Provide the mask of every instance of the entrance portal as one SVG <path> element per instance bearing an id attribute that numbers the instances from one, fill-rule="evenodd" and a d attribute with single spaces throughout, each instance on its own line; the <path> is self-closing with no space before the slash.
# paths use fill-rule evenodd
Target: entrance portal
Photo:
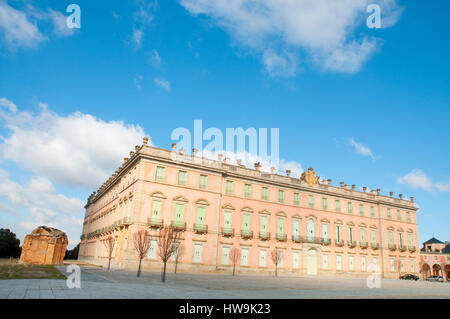
<path id="1" fill-rule="evenodd" d="M 310 249 L 307 253 L 307 274 L 310 275 L 316 275 L 317 273 L 317 251 L 314 249 Z"/>

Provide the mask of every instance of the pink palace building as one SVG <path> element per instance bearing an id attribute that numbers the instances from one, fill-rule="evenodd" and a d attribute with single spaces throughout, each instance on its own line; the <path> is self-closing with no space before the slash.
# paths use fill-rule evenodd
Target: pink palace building
<path id="1" fill-rule="evenodd" d="M 148 146 L 148 138 L 144 138 L 143 146 L 136 146 L 117 171 L 88 199 L 81 238 L 79 259 L 98 264 L 107 264 L 106 238 L 112 235 L 115 241 L 111 264 L 115 268 L 137 269 L 138 259 L 133 242 L 133 234 L 142 229 L 147 229 L 151 235 L 156 235 L 160 227 L 171 225 L 182 232 L 183 253 L 179 260 L 178 268 L 183 271 L 231 271 L 230 250 L 236 247 L 241 254 L 236 268 L 239 273 L 273 273 L 275 266 L 271 258 L 272 251 L 278 251 L 282 257 L 278 267 L 280 273 L 292 275 L 315 275 L 338 274 L 365 276 L 378 268 L 384 278 L 398 278 L 399 273 L 411 273 L 419 275 L 420 269 L 416 213 L 418 208 L 411 199 L 381 195 L 380 190 L 358 191 L 354 185 L 349 186 L 341 182 L 339 187 L 332 185 L 331 180 L 319 179 L 311 167 L 298 178 L 292 177 L 289 170 L 283 175 L 277 174 L 274 167 L 271 173 L 262 172 L 259 162 L 252 168 L 244 167 L 238 159 L 236 166 L 220 155 L 214 160 L 198 157 L 195 148 L 189 155 L 173 146 L 171 151 Z M 143 269 L 161 269 L 161 262 L 157 254 L 157 241 L 154 236 L 150 241 L 148 253 L 143 262 Z M 175 264 L 171 261 L 169 269 Z"/>

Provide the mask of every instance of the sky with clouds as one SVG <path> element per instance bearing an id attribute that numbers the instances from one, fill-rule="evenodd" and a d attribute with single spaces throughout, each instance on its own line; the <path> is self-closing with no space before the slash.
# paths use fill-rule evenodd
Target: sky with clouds
<path id="1" fill-rule="evenodd" d="M 414 197 L 420 208 L 418 216 L 420 242 L 434 235 L 442 240 L 449 240 L 450 158 L 450 44 L 447 40 L 450 24 L 446 14 L 450 8 L 448 1 L 423 2 L 395 0 L 297 0 L 195 0 L 65 1 L 0 0 L 0 226 L 9 228 L 21 238 L 36 226 L 43 224 L 57 227 L 67 232 L 72 246 L 78 243 L 87 196 L 98 188 L 146 134 L 153 145 L 170 149 L 172 131 L 180 126 L 193 130 L 194 120 L 202 120 L 203 128 L 279 128 L 280 172 L 290 168 L 295 176 L 311 165 L 323 178 L 369 188 Z M 67 29 L 67 5 L 77 3 L 81 9 L 81 29 Z M 381 9 L 381 29 L 367 28 L 368 4 L 377 3 Z M 245 164 L 249 165 L 258 158 L 251 155 Z"/>

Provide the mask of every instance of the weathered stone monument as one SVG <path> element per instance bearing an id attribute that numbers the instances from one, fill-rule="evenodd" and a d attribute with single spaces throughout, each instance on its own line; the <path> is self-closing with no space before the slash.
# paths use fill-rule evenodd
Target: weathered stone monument
<path id="1" fill-rule="evenodd" d="M 39 226 L 26 236 L 22 248 L 20 260 L 21 262 L 35 264 L 62 264 L 68 243 L 68 239 L 66 233 L 55 228 L 44 226 Z"/>

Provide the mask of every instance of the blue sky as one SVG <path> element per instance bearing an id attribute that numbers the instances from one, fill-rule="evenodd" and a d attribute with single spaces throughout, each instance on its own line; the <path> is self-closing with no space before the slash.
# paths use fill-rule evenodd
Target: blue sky
<path id="1" fill-rule="evenodd" d="M 235 0 L 232 6 L 220 1 L 183 0 L 175 1 L 0 1 L 0 160 L 0 227 L 9 227 L 22 237 L 39 223 L 49 223 L 68 231 L 72 246 L 79 240 L 85 200 L 121 162 L 146 133 L 154 145 L 169 149 L 171 132 L 178 127 L 193 129 L 194 119 L 202 119 L 204 128 L 280 128 L 280 157 L 286 161 L 295 161 L 298 168 L 314 167 L 320 176 L 371 189 L 381 188 L 383 194 L 413 196 L 420 207 L 418 214 L 419 240 L 423 242 L 433 235 L 443 240 L 450 240 L 448 223 L 450 184 L 449 160 L 450 152 L 450 60 L 448 1 L 434 1 L 426 4 L 418 1 L 330 1 L 308 7 L 305 2 L 269 1 L 264 5 Z M 72 2 L 81 7 L 81 29 L 69 29 L 65 26 L 66 8 Z M 365 9 L 370 2 L 381 6 L 382 29 L 368 29 L 365 20 L 370 15 Z"/>

